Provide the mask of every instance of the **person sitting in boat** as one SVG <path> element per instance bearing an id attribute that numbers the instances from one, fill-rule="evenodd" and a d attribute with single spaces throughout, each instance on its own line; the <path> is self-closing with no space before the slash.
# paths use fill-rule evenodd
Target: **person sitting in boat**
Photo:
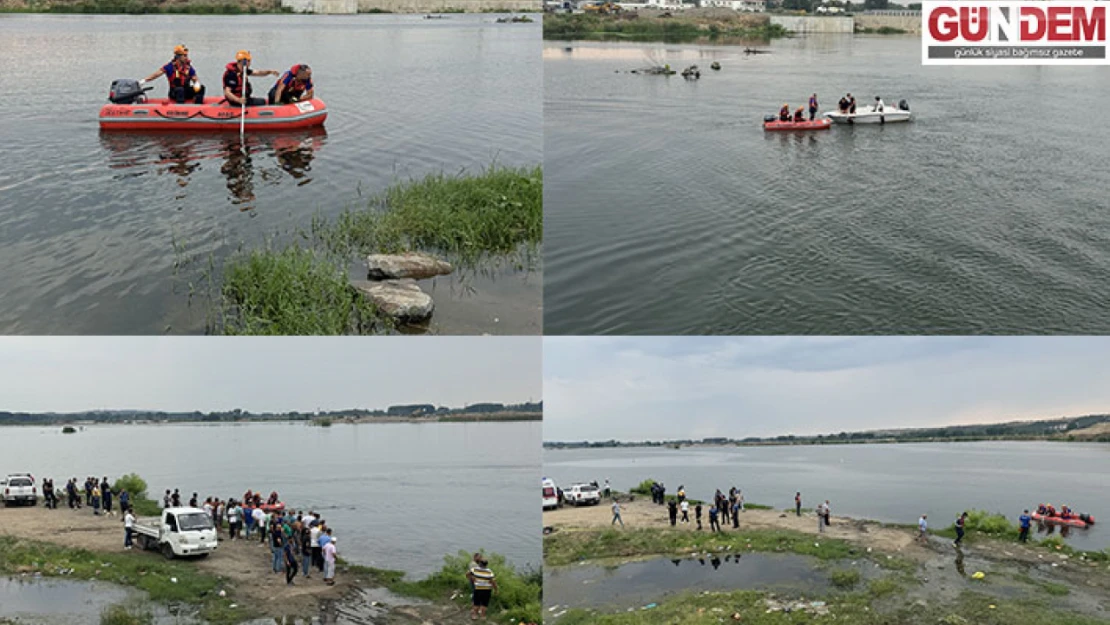
<path id="1" fill-rule="evenodd" d="M 1061 507 L 1060 518 L 1066 520 L 1071 519 L 1074 515 L 1069 506 L 1065 505 Z"/>
<path id="2" fill-rule="evenodd" d="M 884 112 L 884 104 L 880 97 L 876 95 L 875 102 L 874 111 L 880 113 Z"/>
<path id="3" fill-rule="evenodd" d="M 1037 510 L 1037 514 L 1043 516 L 1047 514 L 1047 506 L 1043 503 L 1038 505 Z"/>
<path id="4" fill-rule="evenodd" d="M 265 99 L 251 97 L 253 91 L 248 76 L 275 76 L 279 73 L 274 70 L 254 70 L 250 68 L 251 56 L 248 50 L 239 50 L 236 55 L 236 60 L 225 67 L 225 72 L 223 76 L 224 96 L 229 103 L 240 106 L 244 104 L 244 92 L 243 83 L 246 82 L 245 95 L 245 105 L 250 106 L 259 106 L 268 104 Z"/>
<path id="5" fill-rule="evenodd" d="M 177 45 L 174 49 L 174 58 L 149 76 L 141 80 L 141 85 L 152 81 L 161 75 L 165 75 L 169 83 L 169 89 L 168 98 L 179 104 L 183 104 L 190 99 L 197 104 L 203 104 L 205 89 L 199 82 L 196 71 L 191 65 L 191 61 L 188 56 L 188 49 L 183 45 Z"/>
<path id="6" fill-rule="evenodd" d="M 272 491 L 267 501 L 267 505 L 276 505 L 279 501 L 279 497 L 277 491 Z"/>
<path id="7" fill-rule="evenodd" d="M 286 104 L 302 100 L 311 99 L 314 95 L 314 87 L 311 77 L 311 68 L 306 64 L 298 64 L 284 72 L 269 92 L 268 100 L 271 105 L 278 104 Z"/>
<path id="8" fill-rule="evenodd" d="M 779 113 L 779 120 L 783 122 L 788 122 L 791 118 L 789 104 L 784 103 Z"/>
<path id="9" fill-rule="evenodd" d="M 1050 517 L 1054 517 L 1058 515 L 1054 507 L 1050 503 L 1047 507 L 1046 515 Z"/>
<path id="10" fill-rule="evenodd" d="M 841 113 L 847 113 L 849 104 L 848 96 L 843 96 L 838 102 L 838 111 Z"/>
<path id="11" fill-rule="evenodd" d="M 857 109 L 856 100 L 849 92 L 848 97 L 849 100 L 848 105 L 848 110 L 849 114 L 855 114 Z"/>
<path id="12" fill-rule="evenodd" d="M 796 122 L 805 122 L 805 114 L 803 106 L 799 106 L 794 112 L 793 121 Z"/>

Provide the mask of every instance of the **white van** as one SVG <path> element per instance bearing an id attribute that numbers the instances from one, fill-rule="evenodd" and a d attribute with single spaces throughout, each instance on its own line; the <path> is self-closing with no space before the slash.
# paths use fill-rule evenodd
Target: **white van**
<path id="1" fill-rule="evenodd" d="M 2 486 L 3 501 L 5 506 L 13 504 L 29 503 L 34 506 L 37 502 L 37 488 L 33 477 L 29 474 L 11 474 L 3 481 Z"/>
<path id="2" fill-rule="evenodd" d="M 560 501 L 558 495 L 558 488 L 553 479 L 543 477 L 542 482 L 543 510 L 554 509 L 560 507 Z"/>

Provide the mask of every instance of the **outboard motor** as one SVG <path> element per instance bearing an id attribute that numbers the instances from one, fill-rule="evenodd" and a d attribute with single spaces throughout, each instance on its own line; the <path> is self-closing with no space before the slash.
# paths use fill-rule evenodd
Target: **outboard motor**
<path id="1" fill-rule="evenodd" d="M 143 88 L 137 80 L 131 79 L 117 79 L 112 82 L 109 96 L 109 100 L 113 103 L 118 104 L 132 104 L 144 102 L 146 99 L 144 93 L 154 88 L 150 87 Z"/>
<path id="2" fill-rule="evenodd" d="M 1079 519 L 1089 524 L 1093 524 L 1094 523 L 1094 519 L 1088 514 L 1084 513 L 1079 515 Z"/>
<path id="3" fill-rule="evenodd" d="M 765 115 L 764 118 L 764 122 L 773 122 L 779 119 L 778 118 L 778 117 L 774 115 Z"/>
<path id="4" fill-rule="evenodd" d="M 902 99 L 898 104 L 898 106 L 900 110 L 909 111 L 910 109 L 908 103 L 905 99 Z"/>

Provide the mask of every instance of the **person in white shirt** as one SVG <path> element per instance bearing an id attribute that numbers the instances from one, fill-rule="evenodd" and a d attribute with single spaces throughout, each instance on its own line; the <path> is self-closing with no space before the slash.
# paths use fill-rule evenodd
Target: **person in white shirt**
<path id="1" fill-rule="evenodd" d="M 918 540 L 923 542 L 927 542 L 927 515 L 923 514 L 919 519 L 918 525 L 919 529 Z"/>
<path id="2" fill-rule="evenodd" d="M 680 505 L 681 513 L 681 523 L 689 523 L 688 511 L 689 509 L 689 503 L 687 500 L 683 500 Z"/>
<path id="3" fill-rule="evenodd" d="M 884 104 L 882 100 L 879 96 L 876 96 L 875 101 L 875 106 L 874 108 L 875 112 L 881 113 L 884 112 Z"/>
<path id="4" fill-rule="evenodd" d="M 337 555 L 335 543 L 336 539 L 333 537 L 322 547 L 324 563 L 324 580 L 327 585 L 334 585 L 335 570 L 336 564 L 336 555 Z M 328 531 L 330 534 L 330 528 Z"/>
<path id="5" fill-rule="evenodd" d="M 132 509 L 129 508 L 126 512 L 124 518 L 124 527 L 125 531 L 124 548 L 128 550 L 132 549 L 133 541 L 132 542 L 133 528 L 135 520 Z"/>
<path id="6" fill-rule="evenodd" d="M 312 562 L 318 571 L 323 571 L 323 567 L 322 548 L 319 541 L 321 531 L 318 524 L 310 527 L 310 541 Z"/>

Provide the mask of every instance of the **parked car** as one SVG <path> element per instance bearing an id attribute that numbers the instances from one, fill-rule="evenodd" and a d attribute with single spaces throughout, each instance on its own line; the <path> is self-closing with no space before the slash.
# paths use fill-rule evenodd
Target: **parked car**
<path id="1" fill-rule="evenodd" d="M 563 493 L 566 502 L 576 506 L 583 505 L 596 505 L 600 503 L 600 493 L 599 489 L 596 485 L 587 483 L 578 483 L 573 485 Z"/>
<path id="2" fill-rule="evenodd" d="M 10 474 L 3 483 L 3 499 L 5 506 L 16 504 L 29 503 L 32 505 L 37 505 L 37 488 L 35 484 L 33 476 L 29 474 Z"/>

